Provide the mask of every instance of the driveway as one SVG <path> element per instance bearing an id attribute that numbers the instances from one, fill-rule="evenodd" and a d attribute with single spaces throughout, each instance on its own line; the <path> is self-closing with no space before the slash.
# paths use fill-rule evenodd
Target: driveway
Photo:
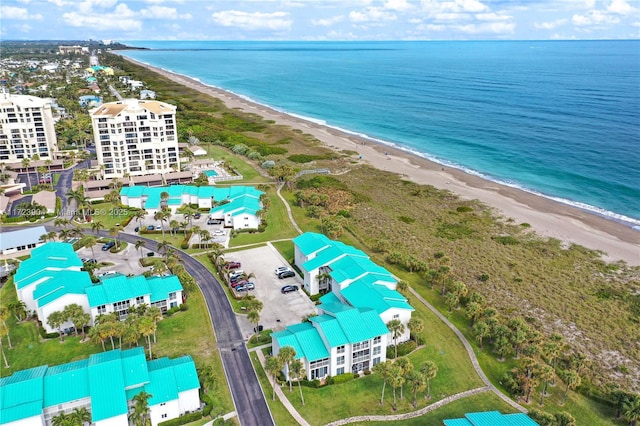
<path id="1" fill-rule="evenodd" d="M 95 272 L 96 276 L 108 271 L 113 271 L 121 273 L 124 275 L 140 275 L 151 268 L 141 266 L 139 262 L 141 253 L 143 256 L 150 251 L 146 248 L 142 249 L 140 253 L 135 249 L 134 245 L 130 244 L 122 251 L 116 254 L 101 249 L 104 244 L 98 243 L 92 248 L 81 248 L 76 252 L 80 258 L 95 258 L 98 263 L 104 262 L 113 264 L 111 265 L 98 268 Z"/>
<path id="2" fill-rule="evenodd" d="M 306 316 L 310 314 L 317 314 L 317 307 L 302 290 L 302 279 L 297 274 L 294 278 L 279 279 L 274 273 L 275 268 L 281 266 L 290 266 L 273 246 L 269 244 L 261 247 L 225 254 L 225 260 L 241 262 L 242 269 L 246 274 L 253 273 L 256 277 L 249 279 L 255 283 L 255 290 L 249 292 L 263 303 L 263 309 L 260 313 L 260 324 L 266 329 L 277 331 L 284 329 L 288 325 L 298 323 Z M 238 321 L 244 337 L 248 338 L 253 332 L 254 324 L 250 324 L 244 316 L 239 316 Z M 297 285 L 300 290 L 286 294 L 281 294 L 281 288 L 285 285 Z"/>

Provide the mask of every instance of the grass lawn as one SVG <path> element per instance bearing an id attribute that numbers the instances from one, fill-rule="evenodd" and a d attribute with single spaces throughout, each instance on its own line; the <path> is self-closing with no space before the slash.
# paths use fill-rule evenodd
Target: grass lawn
<path id="1" fill-rule="evenodd" d="M 108 231 L 117 224 L 122 224 L 128 217 L 133 216 L 134 213 L 125 207 L 121 207 L 111 203 L 104 202 L 102 203 L 92 204 L 91 207 L 94 211 L 92 217 L 92 221 L 102 223 L 104 230 Z M 91 228 L 91 223 L 84 223 L 79 226 L 87 228 Z"/>
<path id="2" fill-rule="evenodd" d="M 272 400 L 273 390 L 271 383 L 261 365 L 255 352 L 250 353 L 250 357 L 259 380 L 276 425 L 294 425 L 296 422 L 276 396 L 276 400 Z"/>
<path id="3" fill-rule="evenodd" d="M 293 242 L 289 240 L 290 241 L 283 241 L 273 242 L 272 244 L 288 262 L 293 263 L 295 253 L 294 252 L 294 246 Z"/>

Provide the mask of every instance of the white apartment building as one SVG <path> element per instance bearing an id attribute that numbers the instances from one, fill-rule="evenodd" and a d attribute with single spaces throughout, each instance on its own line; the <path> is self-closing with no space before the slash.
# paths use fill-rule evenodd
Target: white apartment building
<path id="1" fill-rule="evenodd" d="M 42 159 L 53 159 L 54 152 L 57 151 L 57 143 L 51 107 L 51 100 L 28 95 L 16 95 L 0 90 L 0 163 L 18 162 L 25 158 L 31 158 L 36 154 Z"/>
<path id="2" fill-rule="evenodd" d="M 179 170 L 178 140 L 176 130 L 176 107 L 167 103 L 151 100 L 126 99 L 121 101 L 106 103 L 90 111 L 92 122 L 98 163 L 103 167 L 103 176 L 107 178 L 122 177 L 126 174 L 133 176 L 160 174 Z"/>

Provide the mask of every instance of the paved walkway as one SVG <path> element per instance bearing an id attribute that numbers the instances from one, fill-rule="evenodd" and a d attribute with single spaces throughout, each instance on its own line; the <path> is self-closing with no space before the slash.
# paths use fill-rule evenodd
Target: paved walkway
<path id="1" fill-rule="evenodd" d="M 492 384 L 481 368 L 475 353 L 472 347 L 464 335 L 443 315 L 425 299 L 412 288 L 409 286 L 409 291 L 422 303 L 429 309 L 452 330 L 463 344 L 468 353 L 473 366 L 477 373 L 485 384 L 487 388 L 493 392 L 499 397 L 514 408 L 523 413 L 527 413 L 527 409 L 514 401 L 503 393 Z"/>
<path id="2" fill-rule="evenodd" d="M 311 426 L 300 414 L 293 406 L 288 399 L 284 394 L 280 386 L 275 386 L 275 392 L 278 397 L 280 401 L 298 423 L 299 425 L 304 426 Z M 261 350 L 257 350 L 256 353 L 261 364 L 264 370 L 265 360 L 264 355 Z"/>
<path id="3" fill-rule="evenodd" d="M 282 188 L 284 184 L 283 183 L 278 185 L 277 190 L 277 194 L 285 206 L 288 215 L 291 223 L 298 233 L 298 234 L 302 234 L 303 232 L 294 219 L 291 209 L 288 203 L 281 194 L 281 188 Z"/>

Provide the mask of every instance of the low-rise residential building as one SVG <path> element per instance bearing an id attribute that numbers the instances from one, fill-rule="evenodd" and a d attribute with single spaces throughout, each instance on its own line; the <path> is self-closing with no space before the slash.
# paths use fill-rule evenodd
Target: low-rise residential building
<path id="1" fill-rule="evenodd" d="M 163 187 L 156 187 L 134 186 L 121 188 L 120 192 L 121 202 L 130 207 L 144 209 L 151 215 L 164 208 L 168 209 L 174 214 L 180 206 L 189 204 L 196 205 L 201 209 L 209 209 L 209 214 L 212 219 L 218 219 L 223 221 L 225 227 L 230 227 L 235 229 L 256 228 L 260 225 L 260 218 L 258 213 L 262 208 L 260 197 L 264 193 L 251 186 L 238 186 L 222 187 L 182 185 L 171 185 Z M 163 193 L 166 193 L 166 199 L 162 198 Z"/>
<path id="2" fill-rule="evenodd" d="M 296 352 L 296 358 L 302 361 L 309 380 L 347 373 L 355 373 L 368 370 L 377 364 L 386 360 L 386 347 L 409 339 L 408 323 L 414 310 L 405 298 L 396 290 L 397 280 L 387 270 L 372 262 L 364 252 L 316 233 L 306 233 L 294 238 L 295 263 L 303 274 L 305 287 L 311 294 L 324 293 L 318 306 L 319 315 L 310 318 L 309 322 L 289 326 L 283 331 L 272 333 L 273 352 L 275 356 L 283 346 L 292 346 Z M 386 326 L 391 320 L 398 320 L 405 326 L 405 332 L 394 340 L 392 334 Z"/>
<path id="3" fill-rule="evenodd" d="M 35 313 L 45 329 L 49 333 L 59 331 L 48 324 L 47 320 L 52 312 L 61 311 L 70 304 L 79 304 L 85 312 L 91 315 L 91 326 L 99 315 L 117 311 L 120 319 L 125 319 L 129 308 L 144 305 L 158 307 L 164 313 L 172 307 L 180 306 L 183 302 L 183 288 L 178 278 L 173 275 L 161 277 L 150 277 L 140 276 L 128 277 L 120 275 L 103 277 L 100 283 L 92 283 L 88 272 L 81 270 L 83 264 L 70 243 L 50 242 L 33 250 L 31 258 L 21 262 L 14 279 L 18 298 L 25 303 L 26 309 Z M 60 325 L 59 330 L 71 329 L 73 323 L 69 320 Z"/>
<path id="4" fill-rule="evenodd" d="M 86 359 L 56 366 L 41 366 L 16 372 L 9 376 L 0 379 L 0 424 L 11 426 L 46 426 L 52 424 L 54 418 L 62 413 L 71 414 L 75 408 L 86 408 L 91 414 L 92 424 L 98 426 L 128 426 L 134 397 L 143 391 L 151 395 L 148 401 L 150 419 L 153 426 L 200 408 L 199 391 L 200 386 L 194 361 L 189 355 L 174 359 L 164 358 L 147 361 L 142 346 L 127 350 L 115 350 L 91 355 Z"/>
<path id="5" fill-rule="evenodd" d="M 12 231 L 3 231 L 0 240 L 0 255 L 6 255 L 18 253 L 23 254 L 44 244 L 40 237 L 47 233 L 45 226 L 38 226 Z"/>

